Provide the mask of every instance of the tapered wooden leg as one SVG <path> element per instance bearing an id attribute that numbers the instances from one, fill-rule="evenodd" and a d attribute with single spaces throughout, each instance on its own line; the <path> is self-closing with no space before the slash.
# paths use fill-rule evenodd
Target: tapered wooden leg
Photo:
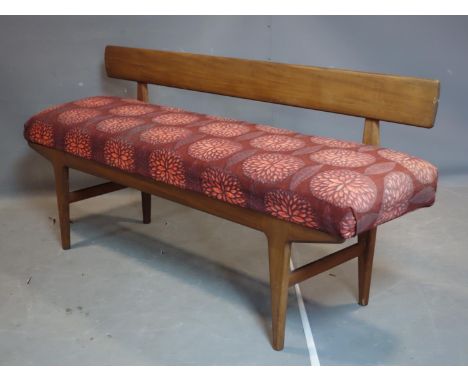
<path id="1" fill-rule="evenodd" d="M 143 192 L 141 192 L 142 207 L 143 219 L 143 223 L 148 225 L 151 221 L 151 194 Z"/>
<path id="2" fill-rule="evenodd" d="M 70 225 L 69 202 L 69 168 L 61 164 L 54 164 L 55 182 L 59 217 L 62 248 L 65 250 L 70 248 Z"/>
<path id="3" fill-rule="evenodd" d="M 276 235 L 267 235 L 268 240 L 269 256 L 270 285 L 271 291 L 272 325 L 272 345 L 275 350 L 282 350 L 284 346 L 285 329 L 289 278 L 289 266 L 291 251 L 291 243 L 280 236 Z"/>
<path id="4" fill-rule="evenodd" d="M 374 228 L 358 236 L 358 241 L 365 243 L 364 251 L 358 258 L 358 267 L 359 289 L 359 304 L 364 306 L 368 304 L 369 298 L 370 289 L 372 272 L 373 261 L 376 238 L 377 229 Z"/>

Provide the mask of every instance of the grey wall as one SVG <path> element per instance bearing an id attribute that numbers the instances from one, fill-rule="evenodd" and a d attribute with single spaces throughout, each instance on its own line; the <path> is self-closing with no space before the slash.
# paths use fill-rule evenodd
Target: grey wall
<path id="1" fill-rule="evenodd" d="M 106 78 L 103 68 L 103 53 L 105 45 L 112 44 L 267 60 L 434 78 L 441 80 L 442 88 L 439 110 L 435 128 L 430 130 L 384 123 L 382 128 L 383 144 L 428 159 L 439 167 L 443 181 L 455 183 L 468 182 L 468 96 L 468 17 L 273 17 L 267 16 L 237 17 L 176 17 L 158 16 L 154 17 L 0 17 L 0 193 L 33 192 L 52 188 L 52 175 L 48 163 L 27 147 L 22 136 L 23 124 L 28 117 L 46 106 L 82 97 L 103 94 L 135 96 L 134 84 Z M 290 128 L 298 131 L 359 140 L 362 123 L 361 119 L 203 94 L 153 87 L 151 94 L 152 101 L 184 107 L 190 110 L 213 113 Z M 90 182 L 89 178 L 77 176 L 77 183 Z"/>

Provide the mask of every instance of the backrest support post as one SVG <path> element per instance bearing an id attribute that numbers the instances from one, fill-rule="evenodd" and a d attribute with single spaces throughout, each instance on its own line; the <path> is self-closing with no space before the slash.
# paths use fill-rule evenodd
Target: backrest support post
<path id="1" fill-rule="evenodd" d="M 147 83 L 138 82 L 137 85 L 137 99 L 144 102 L 148 102 L 149 100 L 148 91 L 148 87 Z"/>
<path id="2" fill-rule="evenodd" d="M 380 125 L 378 120 L 377 120 L 366 118 L 365 120 L 363 134 L 362 142 L 365 144 L 377 146 L 381 145 L 380 144 Z"/>

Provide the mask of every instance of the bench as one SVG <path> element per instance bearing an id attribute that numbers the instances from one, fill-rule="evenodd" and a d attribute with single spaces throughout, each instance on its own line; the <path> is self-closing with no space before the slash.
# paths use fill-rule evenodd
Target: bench
<path id="1" fill-rule="evenodd" d="M 151 195 L 156 195 L 263 232 L 268 242 L 272 319 L 272 347 L 277 350 L 283 349 L 288 291 L 289 287 L 354 258 L 358 259 L 358 304 L 368 305 L 377 226 L 411 211 L 434 204 L 438 169 L 422 159 L 393 150 L 379 147 L 379 120 L 427 128 L 434 126 L 439 94 L 439 82 L 434 80 L 193 54 L 109 46 L 105 49 L 105 67 L 109 77 L 137 82 L 137 100 L 106 96 L 97 96 L 53 106 L 31 117 L 25 125 L 24 135 L 31 147 L 51 162 L 54 169 L 62 248 L 70 249 L 70 203 L 129 187 L 141 191 L 143 223 L 151 223 Z M 364 121 L 363 143 L 359 143 L 297 133 L 287 129 L 192 112 L 169 106 L 150 104 L 148 98 L 148 84 L 152 84 L 361 117 Z M 291 244 L 295 242 L 316 243 L 339 243 L 356 236 L 357 243 L 294 270 L 290 269 Z M 69 189 L 69 168 L 104 178 L 106 183 L 74 191 Z"/>

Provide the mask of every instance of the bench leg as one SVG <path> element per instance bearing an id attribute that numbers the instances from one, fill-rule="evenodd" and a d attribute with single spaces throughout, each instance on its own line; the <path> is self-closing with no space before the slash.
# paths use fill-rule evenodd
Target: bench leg
<path id="1" fill-rule="evenodd" d="M 272 327 L 272 345 L 275 350 L 282 350 L 284 346 L 286 315 L 288 295 L 289 274 L 290 270 L 291 243 L 281 237 L 274 235 L 267 235 L 268 240 L 269 256 L 270 287 L 271 291 Z"/>
<path id="2" fill-rule="evenodd" d="M 143 192 L 141 192 L 142 209 L 143 217 L 143 223 L 148 225 L 151 221 L 151 194 Z"/>
<path id="3" fill-rule="evenodd" d="M 70 248 L 70 225 L 69 202 L 69 168 L 63 165 L 58 163 L 54 163 L 55 184 L 59 217 L 62 248 L 65 250 Z"/>
<path id="4" fill-rule="evenodd" d="M 358 300 L 359 304 L 364 306 L 368 304 L 370 290 L 372 271 L 374 252 L 376 237 L 377 230 L 378 229 L 374 228 L 358 236 L 358 241 L 366 243 L 365 244 L 364 250 L 358 258 L 358 268 L 359 290 L 359 298 Z"/>

